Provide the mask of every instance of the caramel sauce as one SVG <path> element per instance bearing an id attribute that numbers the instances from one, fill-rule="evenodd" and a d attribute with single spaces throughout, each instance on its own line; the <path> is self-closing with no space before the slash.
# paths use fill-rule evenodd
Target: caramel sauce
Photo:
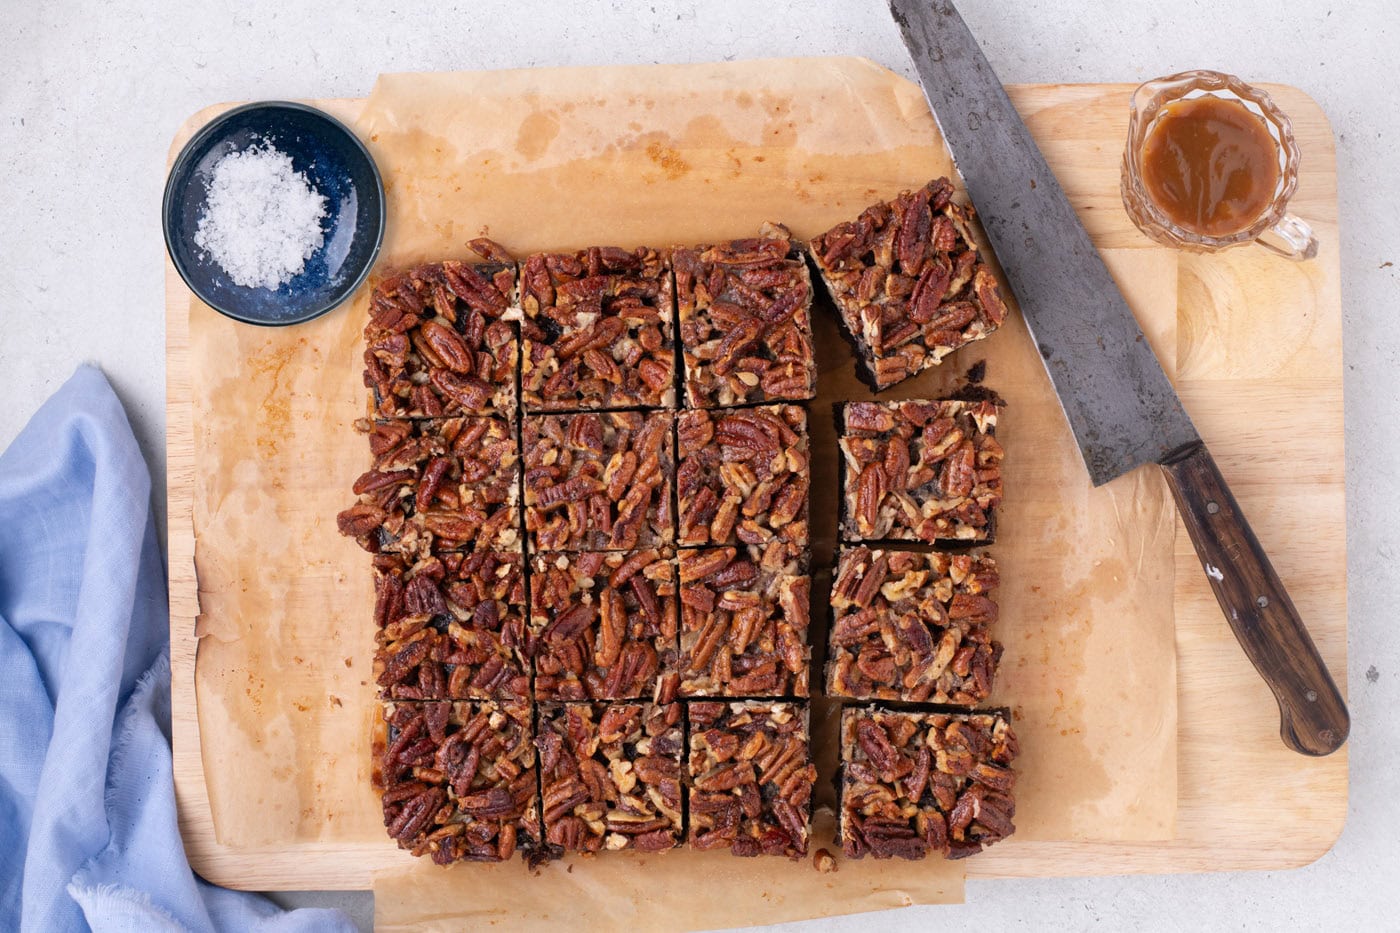
<path id="1" fill-rule="evenodd" d="M 1149 129 L 1141 154 L 1141 178 L 1148 194 L 1162 212 L 1178 226 L 1206 237 L 1228 236 L 1248 228 L 1272 202 L 1279 176 L 1278 148 L 1264 121 L 1238 101 L 1207 96 L 1168 103 Z"/>

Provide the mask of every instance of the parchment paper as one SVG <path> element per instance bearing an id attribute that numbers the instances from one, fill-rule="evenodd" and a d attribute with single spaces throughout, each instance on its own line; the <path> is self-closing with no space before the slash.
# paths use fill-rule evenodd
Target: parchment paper
<path id="1" fill-rule="evenodd" d="M 480 916 L 546 921 L 554 903 L 608 926 L 629 915 L 639 926 L 718 927 L 958 899 L 963 871 L 957 863 L 842 863 L 837 874 L 820 875 L 807 863 L 740 862 L 681 851 L 644 861 L 637 876 L 666 898 L 651 915 L 627 886 L 627 858 L 568 859 L 531 878 L 519 865 L 438 870 L 397 852 L 385 837 L 368 776 L 368 732 L 372 710 L 369 560 L 333 526 L 368 455 L 349 424 L 365 410 L 358 342 L 367 307 L 363 292 L 350 307 L 294 330 L 253 330 L 192 306 L 190 332 L 196 434 L 195 531 L 202 611 L 196 675 L 203 754 L 218 839 L 229 846 L 318 841 L 382 847 L 386 872 L 376 880 L 382 923 L 404 925 L 476 911 Z M 383 171 L 391 211 L 380 271 L 422 260 L 466 256 L 465 241 L 486 233 L 518 253 L 605 243 L 670 245 L 752 234 L 763 220 L 781 220 L 805 238 L 881 199 L 952 169 L 918 88 L 867 62 L 815 59 L 712 65 L 385 76 L 356 124 Z M 932 396 L 960 384 L 964 369 L 985 356 L 989 381 L 1010 403 L 998 433 L 1008 450 L 1005 504 L 994 551 L 1003 567 L 1001 638 L 1007 649 L 993 702 L 1013 708 L 1022 745 L 1016 835 L 998 849 L 1026 840 L 1150 840 L 1170 838 L 1176 803 L 1176 702 L 1172 607 L 1174 517 L 1161 478 L 1147 470 L 1092 491 L 1025 329 L 1015 314 L 999 334 L 881 397 Z M 835 534 L 835 448 L 831 402 L 866 397 L 829 310 L 816 314 L 822 395 L 812 404 L 814 560 L 828 568 Z M 1176 258 L 1163 250 L 1109 251 L 1110 264 L 1155 343 L 1174 350 Z M 829 806 L 835 753 L 833 705 L 816 700 L 813 718 L 822 776 L 817 803 Z M 814 619 L 814 664 L 822 662 L 826 618 Z M 821 606 L 830 575 L 822 571 L 812 604 Z"/>

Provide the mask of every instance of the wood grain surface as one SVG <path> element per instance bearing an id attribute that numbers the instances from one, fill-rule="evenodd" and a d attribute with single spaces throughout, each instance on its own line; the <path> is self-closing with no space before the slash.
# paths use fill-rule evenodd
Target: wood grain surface
<path id="1" fill-rule="evenodd" d="M 1295 265 L 1251 247 L 1213 256 L 1180 256 L 1174 354 L 1178 390 L 1330 668 L 1343 685 L 1346 671 L 1346 577 L 1341 326 L 1334 144 L 1326 117 L 1310 98 L 1292 87 L 1267 88 L 1294 122 L 1304 162 L 1293 210 L 1312 224 L 1323 244 L 1317 260 Z M 1175 617 L 1178 664 L 1178 794 L 1175 839 L 1148 843 L 1028 842 L 1001 845 L 966 863 L 969 877 L 1042 876 L 1282 868 L 1308 863 L 1331 848 L 1346 815 L 1346 750 L 1324 759 L 1304 759 L 1278 741 L 1278 708 L 1227 627 L 1184 531 L 1176 539 Z M 189 294 L 167 261 L 167 359 L 169 544 L 175 776 L 182 831 L 192 866 L 209 880 L 243 889 L 364 888 L 386 863 L 385 847 L 315 841 L 234 845 L 212 818 L 195 683 L 200 605 L 193 521 L 196 458 L 189 359 Z M 1123 213 L 1118 196 L 1118 160 L 1126 130 L 1129 85 L 1032 85 L 1008 89 L 1099 248 L 1152 248 Z M 193 132 L 223 107 L 211 107 L 191 117 L 172 143 L 172 157 Z M 345 120 L 354 119 L 363 101 L 318 101 L 318 105 Z M 1132 618 L 1095 619 L 1093 625 L 1132 625 Z M 403 864 L 390 848 L 388 863 Z"/>

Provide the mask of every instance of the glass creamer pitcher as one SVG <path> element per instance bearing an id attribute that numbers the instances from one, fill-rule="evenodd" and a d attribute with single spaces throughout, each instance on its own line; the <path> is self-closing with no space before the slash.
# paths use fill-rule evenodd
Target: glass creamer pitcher
<path id="1" fill-rule="evenodd" d="M 1128 139 L 1122 163 L 1121 189 L 1124 206 L 1138 228 L 1152 239 L 1167 246 L 1198 252 L 1214 251 L 1253 242 L 1293 260 L 1312 259 L 1319 245 L 1309 225 L 1286 211 L 1298 182 L 1299 153 L 1290 122 L 1266 93 L 1228 74 L 1197 69 L 1142 83 L 1132 97 Z M 1207 223 L 1204 213 L 1220 206 L 1219 198 L 1237 198 L 1223 207 L 1257 206 L 1257 214 L 1242 216 L 1237 224 Z M 1252 172 L 1249 167 L 1251 145 L 1257 145 Z M 1196 125 L 1179 125 L 1194 113 Z"/>

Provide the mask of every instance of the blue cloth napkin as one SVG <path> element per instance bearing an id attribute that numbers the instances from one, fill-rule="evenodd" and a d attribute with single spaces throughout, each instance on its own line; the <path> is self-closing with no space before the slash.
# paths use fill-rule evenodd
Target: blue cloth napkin
<path id="1" fill-rule="evenodd" d="M 196 877 L 188 865 L 177 825 L 170 751 L 170 681 L 165 574 L 150 504 L 150 477 L 123 410 L 102 373 L 83 366 L 41 409 L 0 458 L 0 930 L 16 930 L 354 930 L 343 913 L 323 910 L 282 911 L 264 897 L 217 888 Z"/>

